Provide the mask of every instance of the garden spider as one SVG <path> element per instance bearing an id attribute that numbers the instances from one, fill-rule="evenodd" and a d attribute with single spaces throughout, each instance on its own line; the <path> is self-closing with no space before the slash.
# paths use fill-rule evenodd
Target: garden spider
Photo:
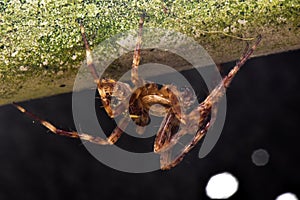
<path id="1" fill-rule="evenodd" d="M 142 36 L 143 25 L 145 16 L 141 15 L 139 22 L 139 27 L 137 40 L 134 52 L 131 73 L 131 81 L 135 87 L 131 88 L 128 83 L 118 82 L 113 79 L 104 78 L 100 78 L 95 68 L 91 52 L 82 23 L 79 23 L 82 37 L 86 52 L 87 65 L 96 84 L 98 92 L 101 98 L 102 104 L 106 112 L 110 118 L 114 118 L 120 115 L 124 115 L 117 127 L 112 132 L 108 137 L 104 139 L 84 133 L 59 129 L 49 122 L 42 119 L 15 103 L 12 103 L 16 108 L 44 126 L 52 132 L 56 134 L 76 138 L 80 138 L 86 141 L 102 145 L 113 145 L 119 139 L 131 120 L 142 129 L 137 129 L 138 133 L 143 134 L 143 128 L 149 124 L 150 119 L 150 115 L 160 116 L 165 115 L 156 136 L 153 149 L 155 153 L 160 154 L 160 167 L 164 170 L 172 168 L 182 161 L 183 157 L 196 145 L 209 129 L 213 122 L 211 115 L 213 105 L 219 102 L 225 92 L 224 88 L 228 88 L 233 78 L 242 66 L 249 58 L 261 40 L 260 34 L 251 49 L 247 46 L 244 53 L 236 64 L 231 70 L 203 101 L 194 109 L 189 112 L 180 110 L 179 100 L 183 100 L 185 107 L 189 107 L 193 102 L 193 97 L 188 89 L 179 90 L 173 85 L 166 85 L 160 86 L 156 83 L 148 82 L 139 77 L 138 70 L 140 60 Z M 179 141 L 182 137 L 188 133 L 193 135 L 193 139 L 181 149 L 178 155 L 173 159 L 171 155 L 171 150 Z M 119 103 L 113 108 L 112 104 L 112 98 L 117 99 Z M 124 100 L 128 100 L 129 104 L 125 105 Z M 155 105 L 160 105 L 159 109 L 155 109 Z M 130 114 L 124 114 L 126 110 Z M 163 113 L 161 107 L 164 108 Z M 181 129 L 178 128 L 180 124 Z"/>

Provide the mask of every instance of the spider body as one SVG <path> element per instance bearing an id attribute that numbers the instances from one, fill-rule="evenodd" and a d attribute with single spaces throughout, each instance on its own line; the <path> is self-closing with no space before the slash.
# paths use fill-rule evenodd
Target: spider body
<path id="1" fill-rule="evenodd" d="M 82 23 L 80 28 L 86 51 L 87 65 L 93 77 L 104 108 L 109 117 L 114 118 L 118 116 L 123 117 L 110 135 L 106 139 L 97 137 L 84 133 L 59 129 L 50 123 L 25 110 L 23 107 L 15 103 L 14 104 L 19 110 L 35 120 L 39 122 L 53 133 L 70 137 L 77 138 L 101 145 L 112 145 L 119 139 L 131 120 L 137 125 L 137 133 L 142 134 L 145 128 L 150 122 L 150 115 L 152 115 L 164 118 L 156 135 L 153 147 L 154 152 L 160 154 L 160 161 L 161 169 L 169 169 L 180 163 L 183 158 L 200 140 L 208 130 L 210 126 L 215 121 L 212 117 L 213 107 L 223 96 L 230 83 L 243 64 L 247 61 L 261 40 L 261 36 L 259 36 L 254 44 L 251 48 L 247 48 L 236 65 L 198 106 L 190 110 L 196 98 L 188 87 L 178 88 L 174 85 L 159 85 L 155 83 L 148 82 L 139 77 L 138 70 L 140 59 L 140 52 L 142 40 L 142 32 L 144 20 L 144 16 L 140 16 L 138 36 L 134 53 L 131 74 L 131 80 L 133 87 L 126 83 L 118 82 L 112 79 L 100 78 L 97 73 Z M 174 158 L 172 156 L 172 149 L 186 133 L 192 135 L 192 140 L 182 148 Z"/>
<path id="2" fill-rule="evenodd" d="M 162 117 L 169 109 L 172 112 L 176 113 L 177 119 L 181 119 L 180 105 L 177 97 L 179 96 L 173 93 L 168 86 L 162 86 L 160 89 L 157 84 L 153 83 L 148 83 L 143 86 L 135 90 L 131 96 L 129 103 L 129 112 L 131 115 L 140 116 L 132 119 L 136 124 L 140 126 L 147 126 L 150 122 L 150 117 L 149 112 L 151 107 L 151 115 Z"/>

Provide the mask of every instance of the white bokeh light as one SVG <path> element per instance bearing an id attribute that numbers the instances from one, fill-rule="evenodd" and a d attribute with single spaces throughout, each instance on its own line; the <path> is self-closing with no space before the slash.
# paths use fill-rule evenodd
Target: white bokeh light
<path id="1" fill-rule="evenodd" d="M 238 188 L 238 180 L 231 174 L 227 172 L 225 172 L 212 176 L 210 179 L 206 187 L 206 195 L 212 199 L 226 199 L 233 195 L 237 190 Z"/>
<path id="2" fill-rule="evenodd" d="M 277 200 L 298 200 L 297 196 L 295 194 L 291 193 L 286 193 L 282 194 L 275 199 Z"/>

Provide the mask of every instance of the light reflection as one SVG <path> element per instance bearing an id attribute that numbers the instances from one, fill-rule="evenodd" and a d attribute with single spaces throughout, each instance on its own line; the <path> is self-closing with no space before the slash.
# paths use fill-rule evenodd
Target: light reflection
<path id="1" fill-rule="evenodd" d="M 210 179 L 206 187 L 206 195 L 212 199 L 226 199 L 230 197 L 237 191 L 238 187 L 238 180 L 231 174 L 227 172 L 225 172 L 212 176 Z"/>
<path id="2" fill-rule="evenodd" d="M 258 149 L 256 150 L 255 150 L 252 154 L 251 158 L 253 163 L 257 166 L 262 166 L 266 165 L 269 161 L 269 157 L 270 157 L 268 152 L 264 149 Z"/>
<path id="3" fill-rule="evenodd" d="M 297 196 L 295 194 L 291 193 L 286 193 L 282 194 L 275 199 L 277 200 L 298 200 Z"/>

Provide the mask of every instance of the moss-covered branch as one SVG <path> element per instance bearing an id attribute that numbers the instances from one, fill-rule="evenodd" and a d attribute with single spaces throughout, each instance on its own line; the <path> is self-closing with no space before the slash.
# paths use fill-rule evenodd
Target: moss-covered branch
<path id="1" fill-rule="evenodd" d="M 40 97 L 71 91 L 73 83 L 78 67 L 84 59 L 84 52 L 77 20 L 79 18 L 83 19 L 92 47 L 115 34 L 131 29 L 136 29 L 139 16 L 142 12 L 146 12 L 148 17 L 145 26 L 162 28 L 175 30 L 191 36 L 203 46 L 217 63 L 221 63 L 236 59 L 239 57 L 245 44 L 244 40 L 253 38 L 259 33 L 263 35 L 263 41 L 255 55 L 262 55 L 300 48 L 300 0 L 222 0 L 218 1 L 210 0 L 202 1 L 192 0 L 188 1 L 182 0 L 126 0 L 114 1 L 92 0 L 0 0 L 0 104 Z"/>

